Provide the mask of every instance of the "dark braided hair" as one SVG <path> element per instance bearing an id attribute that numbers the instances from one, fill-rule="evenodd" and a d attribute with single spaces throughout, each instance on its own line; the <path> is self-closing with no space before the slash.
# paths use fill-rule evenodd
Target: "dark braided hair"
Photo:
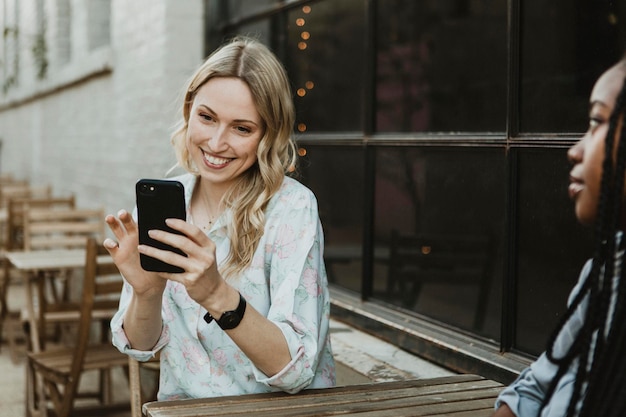
<path id="1" fill-rule="evenodd" d="M 626 284 L 624 258 L 620 253 L 623 249 L 623 242 L 616 242 L 616 234 L 621 229 L 624 182 L 626 171 L 626 97 L 626 79 L 616 100 L 615 107 L 611 115 L 605 143 L 605 151 L 599 201 L 594 231 L 596 243 L 590 272 L 548 342 L 546 357 L 557 366 L 557 371 L 546 394 L 541 409 L 549 402 L 560 380 L 572 365 L 576 372 L 572 395 L 567 410 L 567 417 L 575 416 L 580 406 L 580 417 L 617 417 L 626 415 L 626 299 Z M 587 303 L 583 324 L 568 350 L 560 357 L 556 357 L 553 350 L 557 338 L 583 301 Z M 617 151 L 614 159 L 615 141 L 620 119 L 622 123 Z M 621 63 L 626 66 L 626 56 Z M 620 276 L 616 283 L 616 272 Z"/>

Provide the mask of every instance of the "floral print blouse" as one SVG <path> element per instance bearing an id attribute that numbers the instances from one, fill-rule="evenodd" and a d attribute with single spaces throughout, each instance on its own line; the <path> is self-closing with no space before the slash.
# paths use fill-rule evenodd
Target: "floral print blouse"
<path id="1" fill-rule="evenodd" d="M 316 198 L 307 187 L 286 176 L 280 189 L 270 201 L 265 211 L 266 219 L 265 230 L 249 267 L 238 277 L 227 281 L 242 294 L 248 303 L 280 328 L 288 344 L 291 355 L 291 362 L 276 375 L 266 375 L 255 366 L 229 337 L 214 321 L 208 324 L 203 319 L 206 310 L 189 297 L 183 285 L 168 280 L 163 297 L 162 313 L 163 329 L 159 340 L 152 351 L 139 351 L 131 348 L 123 328 L 124 315 L 132 293 L 132 287 L 126 282 L 122 291 L 119 308 L 111 323 L 113 343 L 119 350 L 143 362 L 160 352 L 160 380 L 158 400 L 210 397 L 276 391 L 295 393 L 303 389 L 329 387 L 335 385 L 335 365 L 331 349 L 329 330 L 330 302 L 323 256 L 323 232 L 319 218 Z M 230 211 L 225 211 L 207 233 L 216 245 L 218 262 L 225 259 L 229 251 L 230 240 L 226 234 L 226 224 L 232 218 Z M 187 174 L 173 179 L 183 182 L 188 208 L 196 181 L 195 175 Z"/>

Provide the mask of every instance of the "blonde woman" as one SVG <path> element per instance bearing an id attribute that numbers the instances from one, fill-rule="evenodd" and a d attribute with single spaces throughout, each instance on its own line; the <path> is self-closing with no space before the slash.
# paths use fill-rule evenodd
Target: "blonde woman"
<path id="1" fill-rule="evenodd" d="M 310 190 L 285 174 L 294 169 L 296 158 L 292 136 L 294 109 L 288 80 L 284 68 L 268 48 L 253 39 L 237 38 L 215 51 L 193 75 L 186 90 L 181 123 L 172 140 L 179 164 L 189 172 L 177 178 L 184 186 L 187 208 L 187 221 L 169 219 L 167 224 L 181 235 L 156 230 L 149 232 L 152 238 L 182 250 L 186 256 L 139 244 L 136 217 L 123 210 L 116 216 L 110 215 L 105 219 L 115 238 L 103 242 L 126 280 L 119 309 L 112 322 L 113 343 L 123 352 L 144 361 L 160 352 L 161 370 L 158 400 L 208 397 L 274 391 L 297 392 L 306 388 L 331 387 L 335 382 L 335 369 L 329 338 L 329 297 L 323 257 L 323 235 L 315 197 Z M 142 270 L 139 254 L 150 256 L 183 269 L 182 273 L 159 273 Z"/>

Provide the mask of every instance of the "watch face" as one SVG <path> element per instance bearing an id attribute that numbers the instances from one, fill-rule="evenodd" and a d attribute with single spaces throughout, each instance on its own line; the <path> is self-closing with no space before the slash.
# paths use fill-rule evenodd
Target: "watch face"
<path id="1" fill-rule="evenodd" d="M 219 321 L 219 324 L 222 329 L 230 329 L 234 328 L 238 325 L 241 320 L 241 319 L 238 314 L 234 311 L 228 311 L 223 314 Z"/>

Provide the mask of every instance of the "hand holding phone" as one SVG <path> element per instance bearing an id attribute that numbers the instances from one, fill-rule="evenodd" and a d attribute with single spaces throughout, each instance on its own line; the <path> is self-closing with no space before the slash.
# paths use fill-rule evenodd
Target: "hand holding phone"
<path id="1" fill-rule="evenodd" d="M 186 256 L 181 250 L 148 237 L 148 231 L 155 229 L 163 230 L 172 233 L 181 233 L 166 226 L 165 219 L 170 218 L 186 219 L 186 209 L 183 185 L 179 182 L 171 180 L 141 179 L 136 183 L 136 200 L 138 215 L 139 243 L 160 249 L 167 250 Z M 160 272 L 181 273 L 182 269 L 141 253 L 140 260 L 142 268 L 147 271 Z"/>

